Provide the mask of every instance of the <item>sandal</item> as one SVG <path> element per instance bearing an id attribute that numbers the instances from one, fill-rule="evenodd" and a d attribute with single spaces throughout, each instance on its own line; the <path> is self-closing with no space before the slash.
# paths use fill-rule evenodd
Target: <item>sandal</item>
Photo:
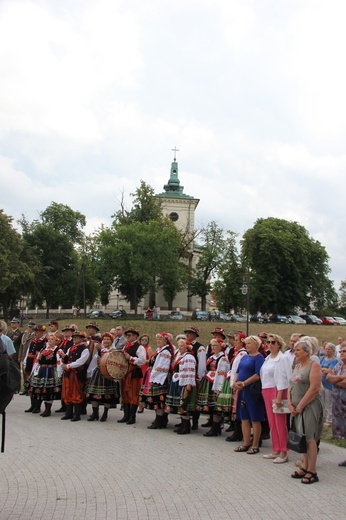
<path id="1" fill-rule="evenodd" d="M 234 449 L 235 452 L 247 452 L 249 450 L 250 446 L 246 446 L 242 445 Z"/>
<path id="2" fill-rule="evenodd" d="M 319 481 L 319 479 L 317 475 L 317 473 L 315 473 L 308 471 L 305 476 L 301 479 L 301 483 L 306 484 L 311 484 Z M 308 476 L 309 475 L 311 476 Z"/>
<path id="3" fill-rule="evenodd" d="M 257 447 L 251 447 L 247 452 L 247 454 L 255 454 L 259 453 L 260 449 Z"/>
<path id="4" fill-rule="evenodd" d="M 296 471 L 292 474 L 291 475 L 292 478 L 297 479 L 302 479 L 302 477 L 304 477 L 307 472 L 308 471 L 301 467 L 300 472 Z"/>

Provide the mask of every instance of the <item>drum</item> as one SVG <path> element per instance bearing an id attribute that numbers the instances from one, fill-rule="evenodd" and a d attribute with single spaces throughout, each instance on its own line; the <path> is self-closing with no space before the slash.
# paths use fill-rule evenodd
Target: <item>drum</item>
<path id="1" fill-rule="evenodd" d="M 127 374 L 128 368 L 128 362 L 125 357 L 122 351 L 111 350 L 110 352 L 106 353 L 101 357 L 99 366 L 102 376 L 108 379 L 116 379 L 120 380 Z"/>

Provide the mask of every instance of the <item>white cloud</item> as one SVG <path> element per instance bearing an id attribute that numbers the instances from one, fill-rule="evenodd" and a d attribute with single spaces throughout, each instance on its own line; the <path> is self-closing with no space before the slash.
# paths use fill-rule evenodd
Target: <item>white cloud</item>
<path id="1" fill-rule="evenodd" d="M 165 1 L 62 0 L 58 2 L 37 0 L 3 0 L 0 4 L 0 57 L 2 65 L 0 85 L 0 172 L 5 212 L 18 218 L 23 211 L 31 220 L 52 201 L 65 203 L 87 215 L 88 231 L 104 222 L 109 223 L 123 191 L 127 203 L 142 178 L 160 192 L 170 176 L 171 148 L 178 147 L 179 174 L 185 193 L 200 199 L 196 217 L 197 226 L 215 220 L 225 227 L 241 234 L 260 217 L 272 216 L 298 221 L 325 246 L 331 257 L 332 276 L 337 282 L 345 276 L 344 262 L 345 240 L 341 210 L 345 197 L 345 73 L 343 69 L 343 52 L 346 36 L 343 27 L 345 4 L 338 0 L 324 1 L 191 0 Z"/>

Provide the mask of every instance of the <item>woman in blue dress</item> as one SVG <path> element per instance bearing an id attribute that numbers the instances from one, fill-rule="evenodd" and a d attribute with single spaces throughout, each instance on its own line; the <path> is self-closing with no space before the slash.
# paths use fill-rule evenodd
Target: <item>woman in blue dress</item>
<path id="1" fill-rule="evenodd" d="M 261 433 L 261 422 L 264 421 L 264 404 L 261 393 L 260 376 L 260 370 L 265 359 L 263 355 L 258 352 L 261 345 L 261 339 L 256 336 L 250 336 L 245 339 L 245 346 L 247 351 L 247 355 L 243 356 L 238 367 L 233 388 L 238 391 L 237 406 L 236 413 L 237 419 L 241 420 L 242 424 L 243 440 L 243 445 L 237 447 L 234 451 L 239 452 L 246 452 L 251 455 L 259 453 L 259 445 Z M 251 425 L 253 432 L 253 438 L 251 446 Z"/>

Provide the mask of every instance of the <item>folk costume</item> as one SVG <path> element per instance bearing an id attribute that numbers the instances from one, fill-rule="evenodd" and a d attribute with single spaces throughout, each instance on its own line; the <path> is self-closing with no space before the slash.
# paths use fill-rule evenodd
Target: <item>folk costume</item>
<path id="1" fill-rule="evenodd" d="M 139 332 L 135 329 L 129 329 L 125 331 L 125 335 L 129 334 L 132 339 L 127 342 L 124 351 L 125 356 L 128 357 L 129 365 L 128 372 L 121 382 L 121 393 L 124 412 L 124 416 L 118 423 L 134 424 L 136 421 L 136 416 L 139 400 L 139 394 L 141 387 L 143 376 L 141 368 L 146 362 L 146 353 L 145 349 L 138 341 Z"/>
<path id="2" fill-rule="evenodd" d="M 61 379 L 58 374 L 57 367 L 58 357 L 57 359 L 58 346 L 52 347 L 47 343 L 43 349 L 38 353 L 37 361 L 34 366 L 29 381 L 29 387 L 28 392 L 31 398 L 40 403 L 43 401 L 45 402 L 45 410 L 40 416 L 47 417 L 51 415 L 51 408 L 53 401 L 61 398 Z"/>
<path id="3" fill-rule="evenodd" d="M 206 347 L 196 340 L 199 336 L 199 329 L 193 326 L 191 326 L 184 331 L 185 334 L 189 333 L 194 335 L 194 339 L 190 339 L 190 342 L 193 348 L 192 349 L 193 354 L 196 360 L 196 391 L 198 395 L 198 393 L 200 382 L 206 374 Z M 198 430 L 198 423 L 200 412 L 196 411 L 192 413 L 192 430 Z"/>
<path id="4" fill-rule="evenodd" d="M 222 351 L 217 354 L 211 355 L 207 362 L 207 372 L 201 383 L 198 394 L 196 408 L 203 414 L 208 414 L 213 413 L 215 407 L 216 397 L 216 392 L 220 391 L 229 369 L 229 363 L 228 359 Z"/>
<path id="5" fill-rule="evenodd" d="M 16 318 L 12 318 L 11 322 L 16 324 L 17 328 L 13 329 L 12 328 L 6 331 L 6 334 L 12 341 L 16 351 L 16 354 L 11 358 L 14 359 L 17 363 L 19 355 L 18 354 L 20 349 L 22 336 L 23 336 L 23 332 L 19 329 L 19 325 L 20 321 Z"/>
<path id="6" fill-rule="evenodd" d="M 172 363 L 172 376 L 168 391 L 166 396 L 165 407 L 165 412 L 168 413 L 177 414 L 180 407 L 181 395 L 181 388 L 179 385 L 179 381 L 180 363 L 182 359 L 183 355 L 178 351 Z"/>
<path id="7" fill-rule="evenodd" d="M 66 354 L 62 351 L 58 352 L 61 357 L 63 362 L 60 366 L 63 370 L 62 398 L 66 404 L 66 414 L 60 419 L 64 420 L 71 419 L 72 422 L 79 421 L 82 410 L 82 405 L 85 397 L 84 390 L 86 379 L 86 366 L 90 354 L 86 334 L 83 332 L 76 331 L 72 337 L 81 339 L 70 347 Z"/>
<path id="8" fill-rule="evenodd" d="M 77 329 L 78 328 L 74 325 L 66 325 L 62 330 L 63 333 L 67 331 L 71 331 L 71 336 L 64 336 L 61 340 L 59 344 L 59 350 L 63 351 L 65 355 L 69 349 L 73 346 L 73 339 L 72 335 Z M 65 413 L 66 411 L 66 405 L 64 402 L 62 398 L 61 399 L 61 406 L 57 411 L 56 409 L 55 413 Z"/>
<path id="9" fill-rule="evenodd" d="M 146 408 L 156 411 L 156 417 L 152 425 L 147 429 L 157 429 L 165 428 L 168 421 L 168 417 L 165 411 L 165 401 L 170 382 L 172 360 L 174 356 L 174 348 L 170 341 L 170 337 L 165 331 L 157 335 L 157 341 L 162 341 L 162 346 L 159 346 L 151 357 L 147 371 L 144 378 L 140 393 L 140 401 L 144 403 Z"/>
<path id="10" fill-rule="evenodd" d="M 86 397 L 88 402 L 92 403 L 93 412 L 88 421 L 99 420 L 99 405 L 104 404 L 104 412 L 101 418 L 101 422 L 107 421 L 108 411 L 111 406 L 115 407 L 119 402 L 120 391 L 119 386 L 119 382 L 112 379 L 105 378 L 102 374 L 99 367 L 100 359 L 112 350 L 115 350 L 112 344 L 114 337 L 109 333 L 104 333 L 102 336 L 101 348 L 96 350 L 96 352 L 89 366 L 88 375 L 91 379 L 87 387 Z M 105 338 L 109 339 L 109 346 L 106 346 L 103 342 Z"/>
<path id="11" fill-rule="evenodd" d="M 196 400 L 196 362 L 195 358 L 189 350 L 182 357 L 179 363 L 179 378 L 178 383 L 180 391 L 180 405 L 178 409 L 178 412 L 181 417 L 182 421 L 181 425 L 176 431 L 177 434 L 189 434 L 191 428 L 190 421 L 190 417 L 193 412 L 195 412 Z"/>
<path id="12" fill-rule="evenodd" d="M 25 371 L 25 386 L 28 392 L 30 381 L 30 376 L 34 367 L 36 363 L 39 352 L 45 347 L 47 341 L 46 332 L 46 327 L 43 325 L 37 325 L 34 329 L 35 333 L 35 337 L 31 341 L 25 358 L 23 362 L 23 366 Z M 24 411 L 27 413 L 40 413 L 41 401 L 40 399 L 35 399 L 31 395 L 31 405 L 28 409 Z"/>

